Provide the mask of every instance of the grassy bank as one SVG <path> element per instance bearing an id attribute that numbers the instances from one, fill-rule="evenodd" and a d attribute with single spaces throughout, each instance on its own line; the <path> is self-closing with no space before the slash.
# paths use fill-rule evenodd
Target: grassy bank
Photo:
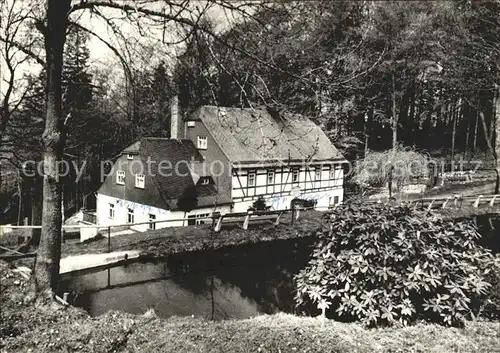
<path id="1" fill-rule="evenodd" d="M 247 230 L 243 230 L 240 225 L 224 228 L 219 232 L 211 235 L 209 225 L 182 227 L 171 227 L 152 231 L 118 235 L 110 239 L 110 251 L 139 250 L 146 254 L 154 256 L 160 256 L 187 251 L 194 251 L 208 249 L 214 249 L 246 243 L 252 243 L 282 239 L 298 238 L 310 235 L 312 231 L 321 227 L 321 212 L 309 211 L 301 213 L 299 218 L 293 225 L 289 214 L 283 216 L 278 226 L 269 221 L 258 224 L 251 224 Z M 102 253 L 108 251 L 108 239 L 104 237 L 84 243 L 68 242 L 62 244 L 62 255 L 67 256 L 88 253 Z"/>
<path id="2" fill-rule="evenodd" d="M 172 227 L 151 231 L 118 235 L 110 238 L 110 251 L 139 250 L 142 254 L 154 257 L 189 251 L 193 251 L 209 249 L 216 249 L 229 246 L 281 239 L 288 239 L 309 236 L 316 230 L 322 227 L 321 212 L 310 211 L 302 212 L 299 218 L 293 225 L 290 221 L 290 215 L 285 215 L 278 226 L 268 222 L 250 225 L 248 230 L 243 230 L 240 225 L 224 228 L 219 232 L 211 235 L 209 225 L 182 227 Z M 108 240 L 105 232 L 103 237 L 90 240 L 84 243 L 70 241 L 62 244 L 62 257 L 67 256 L 94 253 L 104 253 L 108 251 Z M 499 206 L 490 207 L 486 206 L 476 208 L 469 206 L 464 206 L 460 209 L 450 208 L 433 210 L 447 219 L 456 219 L 489 214 L 499 214 Z"/>
<path id="3" fill-rule="evenodd" d="M 469 323 L 464 329 L 448 328 L 434 325 L 420 324 L 412 327 L 402 328 L 367 329 L 357 324 L 346 324 L 333 321 L 282 314 L 256 317 L 248 319 L 213 322 L 198 318 L 180 318 L 160 319 L 152 311 L 140 316 L 116 312 L 111 312 L 96 318 L 91 318 L 84 312 L 71 306 L 67 308 L 53 302 L 31 302 L 28 293 L 26 279 L 8 268 L 5 263 L 0 263 L 1 295 L 0 352 L 97 352 L 173 352 L 177 353 L 206 352 L 323 352 L 361 353 L 384 352 L 390 353 L 421 352 L 462 352 L 482 352 L 486 353 L 500 352 L 500 323 L 479 322 Z"/>

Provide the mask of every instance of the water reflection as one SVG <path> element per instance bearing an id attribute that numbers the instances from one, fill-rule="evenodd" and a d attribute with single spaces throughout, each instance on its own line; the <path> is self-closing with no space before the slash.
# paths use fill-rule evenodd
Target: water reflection
<path id="1" fill-rule="evenodd" d="M 62 280 L 60 284 L 59 292 L 70 292 L 70 302 L 89 311 L 93 317 L 111 310 L 121 310 L 131 313 L 142 314 L 152 307 L 160 317 L 193 315 L 216 319 L 251 317 L 262 313 L 291 312 L 295 310 L 293 298 L 294 292 L 293 276 L 306 266 L 310 252 L 311 238 L 301 238 L 238 246 L 215 251 L 208 250 L 174 255 L 160 262 L 138 263 Z M 498 218 L 490 219 L 485 216 L 480 216 L 475 220 L 482 235 L 480 243 L 496 252 L 500 251 L 500 223 Z"/>
<path id="2" fill-rule="evenodd" d="M 309 249 L 310 239 L 297 239 L 229 248 L 224 251 L 209 251 L 180 254 L 171 257 L 161 262 L 137 263 L 63 280 L 60 284 L 60 291 L 70 292 L 69 300 L 75 305 L 86 309 L 93 317 L 111 310 L 122 310 L 130 313 L 141 314 L 152 308 L 161 317 L 194 315 L 212 319 L 243 318 L 265 313 L 274 313 L 279 311 L 294 312 L 293 293 L 293 275 L 306 265 Z"/>

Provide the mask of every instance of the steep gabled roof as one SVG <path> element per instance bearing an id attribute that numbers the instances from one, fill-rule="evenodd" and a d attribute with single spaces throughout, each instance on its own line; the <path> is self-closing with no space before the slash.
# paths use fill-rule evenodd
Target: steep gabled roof
<path id="1" fill-rule="evenodd" d="M 206 169 L 201 164 L 205 161 L 190 139 L 143 138 L 121 151 L 121 155 L 132 154 L 137 155 L 142 162 L 143 172 L 146 176 L 146 190 L 134 189 L 126 193 L 128 200 L 142 204 L 172 210 L 178 210 L 177 203 L 184 191 L 189 188 L 194 188 L 198 196 L 198 207 L 209 207 L 218 204 L 226 204 L 231 202 L 230 190 L 217 190 L 217 186 L 212 184 L 206 185 L 197 185 L 201 172 Z M 107 179 L 98 191 L 102 194 L 120 198 L 125 194 L 117 188 L 111 179 Z M 126 166 L 130 166 L 131 161 L 124 160 Z"/>
<path id="2" fill-rule="evenodd" d="M 198 166 L 205 161 L 196 148 L 191 140 L 187 139 L 145 138 L 144 138 L 140 140 L 139 156 L 147 163 L 148 157 L 151 162 L 154 181 L 159 191 L 171 210 L 177 210 L 177 202 L 185 189 L 192 187 L 196 189 L 198 196 L 198 207 L 207 206 L 212 206 L 217 198 L 217 204 L 232 202 L 230 196 L 227 192 L 222 191 L 218 194 L 217 189 L 215 185 L 195 185 L 197 177 L 192 173 L 192 169 L 202 169 L 192 166 Z M 168 173 L 162 173 L 158 165 L 163 161 L 173 168 Z"/>
<path id="3" fill-rule="evenodd" d="M 188 167 L 186 162 L 193 160 L 199 162 L 204 161 L 190 140 L 171 139 L 157 138 L 143 138 L 140 142 L 139 154 L 145 163 L 150 163 L 151 167 L 152 178 L 158 189 L 162 197 L 168 203 L 170 210 L 176 207 L 176 201 L 184 189 L 194 186 Z"/>
<path id="4" fill-rule="evenodd" d="M 217 143 L 232 163 L 283 163 L 289 161 L 323 161 L 344 160 L 343 156 L 333 145 L 321 128 L 305 117 L 294 115 L 278 116 L 278 114 L 272 114 L 265 108 L 254 109 L 248 108 L 227 108 L 212 106 L 202 106 L 192 116 L 191 120 L 201 120 L 205 125 Z"/>

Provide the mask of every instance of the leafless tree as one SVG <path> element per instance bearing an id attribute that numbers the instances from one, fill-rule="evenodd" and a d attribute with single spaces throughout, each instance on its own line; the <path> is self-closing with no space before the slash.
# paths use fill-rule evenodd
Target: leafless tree
<path id="1" fill-rule="evenodd" d="M 0 158 L 10 160 L 13 153 L 12 146 L 12 140 L 5 135 L 6 130 L 9 122 L 15 115 L 21 104 L 27 96 L 29 88 L 26 84 L 26 80 L 22 73 L 23 67 L 32 61 L 38 59 L 36 52 L 36 38 L 31 36 L 26 32 L 25 23 L 30 16 L 30 11 L 25 9 L 20 5 L 21 1 L 13 0 L 9 3 L 3 1 L 1 5 L 0 30 L 0 53 L 2 73 L 1 82 L 0 133 Z"/>
<path id="2" fill-rule="evenodd" d="M 159 46 L 174 46 L 185 41 L 196 31 L 203 31 L 216 40 L 220 40 L 218 32 L 204 28 L 198 24 L 209 10 L 221 9 L 229 12 L 237 19 L 250 17 L 257 7 L 266 6 L 266 2 L 236 2 L 228 0 L 216 0 L 196 2 L 167 0 L 139 0 L 135 1 L 105 0 L 82 0 L 78 1 L 64 0 L 50 0 L 13 1 L 12 8 L 18 8 L 27 14 L 17 21 L 25 28 L 36 28 L 43 39 L 43 58 L 30 48 L 30 42 L 18 36 L 19 32 L 0 36 L 1 43 L 17 49 L 44 66 L 46 73 L 46 103 L 45 130 L 43 134 L 44 149 L 43 158 L 44 167 L 42 233 L 35 266 L 35 287 L 38 292 L 45 292 L 51 295 L 57 284 L 61 251 L 61 185 L 58 175 L 58 166 L 63 156 L 65 141 L 65 119 L 61 109 L 62 97 L 61 79 L 63 64 L 63 51 L 67 35 L 71 26 L 77 26 L 102 41 L 117 55 L 124 66 L 134 54 L 130 50 L 129 41 L 122 40 L 134 37 L 139 41 L 160 38 L 157 42 Z M 114 42 L 95 30 L 91 25 L 96 21 L 103 23 L 114 37 Z M 243 49 L 233 46 L 232 49 L 253 57 Z M 122 24 L 128 24 L 130 33 L 123 32 Z M 184 32 L 187 27 L 187 36 L 179 38 L 178 34 Z M 169 38 L 168 33 L 174 33 Z"/>

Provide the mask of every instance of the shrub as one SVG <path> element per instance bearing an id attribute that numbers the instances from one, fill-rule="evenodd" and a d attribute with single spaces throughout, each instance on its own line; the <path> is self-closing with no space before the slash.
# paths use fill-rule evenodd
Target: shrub
<path id="1" fill-rule="evenodd" d="M 359 161 L 356 165 L 353 181 L 360 185 L 368 185 L 374 187 L 382 187 L 389 179 L 390 172 L 392 167 L 392 177 L 393 183 L 398 189 L 402 186 L 407 184 L 414 178 L 419 178 L 426 177 L 429 173 L 429 156 L 409 149 L 400 149 L 395 152 L 391 150 L 380 152 L 369 152 L 363 160 Z"/>
<path id="2" fill-rule="evenodd" d="M 315 207 L 317 203 L 317 200 L 313 199 L 308 199 L 294 198 L 291 202 L 291 206 L 293 207 L 297 207 L 310 208 Z"/>
<path id="3" fill-rule="evenodd" d="M 487 279 L 491 284 L 488 290 L 485 301 L 481 309 L 482 309 L 481 316 L 489 319 L 498 320 L 500 319 L 500 255 L 497 254 L 496 259 L 496 265 L 488 275 Z"/>
<path id="4" fill-rule="evenodd" d="M 267 208 L 266 200 L 261 196 L 251 205 L 253 206 L 249 209 L 260 211 L 266 210 Z"/>
<path id="5" fill-rule="evenodd" d="M 318 232 L 310 261 L 307 267 L 296 276 L 296 302 L 298 306 L 311 303 L 324 310 L 330 316 L 335 315 L 354 320 L 360 320 L 369 325 L 392 324 L 398 322 L 405 324 L 422 319 L 449 325 L 458 325 L 478 311 L 489 284 L 484 278 L 494 266 L 494 259 L 490 252 L 476 243 L 476 239 L 480 236 L 474 224 L 467 221 L 446 221 L 436 214 L 413 210 L 405 206 L 377 204 L 371 205 L 345 204 L 326 215 L 326 229 Z"/>

